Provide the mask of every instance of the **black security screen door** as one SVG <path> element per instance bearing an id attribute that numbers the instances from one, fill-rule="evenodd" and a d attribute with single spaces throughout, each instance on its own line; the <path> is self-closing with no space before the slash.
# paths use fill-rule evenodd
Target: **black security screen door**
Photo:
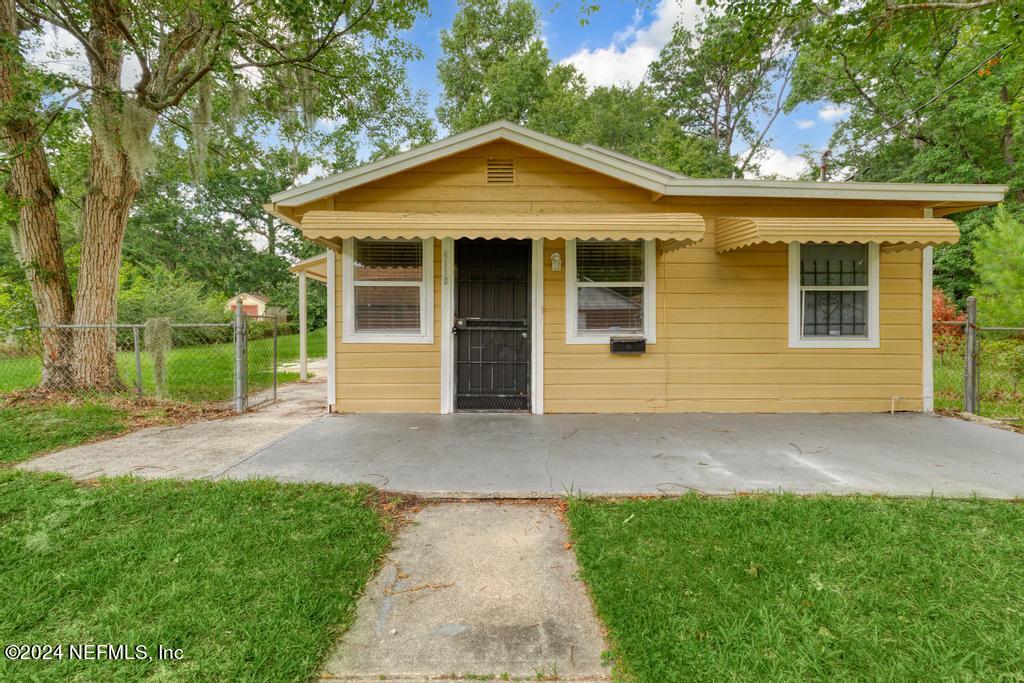
<path id="1" fill-rule="evenodd" d="M 465 411 L 528 411 L 530 407 L 530 242 L 523 240 L 478 240 L 461 239 L 456 242 L 455 332 L 456 346 L 455 409 Z"/>

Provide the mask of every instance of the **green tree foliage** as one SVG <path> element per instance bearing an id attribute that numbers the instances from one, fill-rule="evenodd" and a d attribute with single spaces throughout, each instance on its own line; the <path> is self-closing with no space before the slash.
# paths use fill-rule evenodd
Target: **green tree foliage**
<path id="1" fill-rule="evenodd" d="M 533 111 L 546 98 L 560 95 L 564 86 L 572 82 L 572 75 L 565 70 L 548 79 L 551 61 L 540 35 L 539 14 L 530 0 L 460 0 L 460 8 L 450 29 L 441 31 L 442 58 L 437 63 L 438 78 L 443 90 L 437 113 L 438 120 L 453 134 L 500 119 L 525 125 Z"/>
<path id="2" fill-rule="evenodd" d="M 1014 214 L 1004 206 L 996 211 L 991 225 L 979 231 L 974 249 L 979 284 L 976 291 L 979 301 L 979 317 L 984 324 L 1017 327 L 1024 326 L 1024 211 L 1019 207 Z"/>
<path id="3" fill-rule="evenodd" d="M 464 0 L 450 30 L 442 32 L 443 57 L 438 61 L 438 74 L 443 90 L 436 117 L 454 134 L 502 118 L 577 144 L 594 144 L 696 177 L 730 176 L 739 173 L 728 152 L 721 152 L 713 141 L 687 130 L 668 114 L 667 105 L 648 84 L 635 87 L 600 87 L 590 91 L 582 75 L 569 65 L 554 65 L 542 40 L 539 14 L 530 0 Z"/>
<path id="4" fill-rule="evenodd" d="M 224 310 L 225 298 L 208 292 L 201 282 L 190 279 L 182 273 L 169 270 L 159 266 L 150 269 L 144 273 L 134 266 L 126 264 L 121 270 L 119 292 L 119 322 L 140 323 L 152 318 L 167 318 L 175 323 L 220 322 L 229 320 L 229 314 Z"/>
<path id="5" fill-rule="evenodd" d="M 798 23 L 788 11 L 764 12 L 757 21 L 750 21 L 743 14 L 706 12 L 693 32 L 678 23 L 673 35 L 649 70 L 648 77 L 670 117 L 690 136 L 713 141 L 715 150 L 722 156 L 729 156 L 741 145 L 745 148 L 736 160 L 738 174 L 756 167 L 756 157 L 770 142 L 769 131 L 783 108 L 796 59 L 792 35 Z"/>
<path id="6" fill-rule="evenodd" d="M 746 23 L 762 23 L 767 16 L 783 15 L 800 28 L 790 36 L 798 57 L 787 109 L 803 103 L 831 102 L 849 113 L 837 123 L 828 145 L 832 158 L 828 179 L 894 182 L 997 183 L 1010 185 L 1007 203 L 1013 212 L 1024 199 L 1024 114 L 1024 2 L 1017 0 L 953 3 L 915 3 L 886 0 L 712 0 L 716 11 L 743 17 Z M 956 245 L 938 248 L 935 254 L 935 281 L 959 306 L 976 285 L 974 241 L 992 222 L 993 210 L 985 208 L 952 216 L 960 226 L 963 240 Z"/>

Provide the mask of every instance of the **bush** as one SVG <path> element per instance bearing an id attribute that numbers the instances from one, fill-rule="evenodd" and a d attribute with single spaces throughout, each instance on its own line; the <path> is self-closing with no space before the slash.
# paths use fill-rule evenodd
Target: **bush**
<path id="1" fill-rule="evenodd" d="M 981 324 L 996 326 L 1024 326 L 1024 220 L 1007 210 L 1005 206 L 1000 206 L 994 217 L 993 224 L 981 231 L 974 252 L 978 277 L 980 282 L 976 292 L 979 302 L 979 316 Z"/>
<path id="2" fill-rule="evenodd" d="M 223 308 L 227 297 L 219 293 L 211 293 L 200 283 L 160 266 L 145 272 L 127 263 L 122 269 L 118 307 L 118 320 L 123 323 L 142 323 L 151 318 L 169 318 L 172 323 L 197 323 L 226 322 L 230 320 L 230 314 Z"/>

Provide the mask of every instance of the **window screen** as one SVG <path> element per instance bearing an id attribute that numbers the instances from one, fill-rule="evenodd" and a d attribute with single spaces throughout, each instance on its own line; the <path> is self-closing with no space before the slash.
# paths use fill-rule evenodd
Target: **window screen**
<path id="1" fill-rule="evenodd" d="M 867 337 L 868 263 L 868 245 L 831 245 L 807 244 L 801 246 L 801 267 L 800 274 L 802 305 L 802 336 L 807 337 Z"/>
<path id="2" fill-rule="evenodd" d="M 421 331 L 421 302 L 423 269 L 422 264 L 423 254 L 422 243 L 418 241 L 388 240 L 356 240 L 353 264 L 354 307 L 354 328 L 356 332 L 395 332 L 400 334 L 415 333 Z"/>
<path id="3" fill-rule="evenodd" d="M 602 241 L 578 241 L 576 245 L 577 313 L 577 333 L 643 333 L 644 290 L 645 286 L 644 250 L 643 241 L 628 242 Z"/>

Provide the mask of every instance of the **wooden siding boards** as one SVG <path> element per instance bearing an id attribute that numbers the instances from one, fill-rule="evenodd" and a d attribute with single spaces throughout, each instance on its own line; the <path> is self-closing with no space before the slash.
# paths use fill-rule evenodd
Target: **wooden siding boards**
<path id="1" fill-rule="evenodd" d="M 657 342 L 642 356 L 612 356 L 605 345 L 570 345 L 565 343 L 565 271 L 551 271 L 551 256 L 556 252 L 565 257 L 564 240 L 544 241 L 544 348 L 545 412 L 652 412 L 656 411 L 823 412 L 915 410 L 922 409 L 921 250 L 883 251 L 880 256 L 880 307 L 881 343 L 878 349 L 789 349 L 787 338 L 788 255 L 785 245 L 757 245 L 720 254 L 715 249 L 714 220 L 708 220 L 708 233 L 699 244 L 671 251 L 659 250 L 657 269 Z M 489 214 L 534 213 L 696 212 L 704 215 L 921 217 L 921 206 L 911 203 L 787 200 L 725 200 L 666 197 L 655 200 L 649 192 L 510 143 L 498 142 L 430 163 L 298 208 L 323 210 Z M 338 410 L 356 412 L 440 412 L 440 335 L 449 333 L 450 321 L 441 321 L 440 240 L 435 240 L 434 344 L 343 344 L 336 329 Z M 514 158 L 516 165 L 515 185 L 486 185 L 486 158 Z M 337 321 L 343 320 L 339 255 L 337 291 Z"/>
<path id="2" fill-rule="evenodd" d="M 335 331 L 336 351 L 337 412 L 409 412 L 436 413 L 440 411 L 440 333 L 444 332 L 440 324 L 440 242 L 434 239 L 434 303 L 433 310 L 435 334 L 433 344 L 384 344 L 342 343 L 342 326 L 339 321 Z M 336 298 L 336 320 L 343 321 L 342 308 L 343 302 L 341 256 L 335 253 L 337 259 Z"/>

